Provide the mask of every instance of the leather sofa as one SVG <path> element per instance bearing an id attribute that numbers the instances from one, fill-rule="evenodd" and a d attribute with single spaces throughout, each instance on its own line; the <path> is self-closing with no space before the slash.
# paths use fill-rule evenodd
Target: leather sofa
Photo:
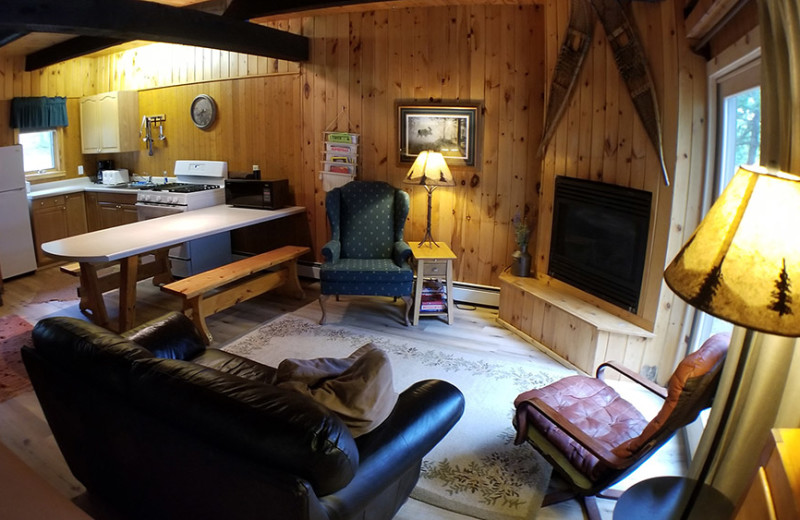
<path id="1" fill-rule="evenodd" d="M 447 382 L 435 380 L 420 381 L 402 392 L 389 417 L 370 432 L 354 439 L 340 418 L 307 396 L 270 385 L 275 369 L 216 349 L 206 349 L 192 322 L 180 313 L 173 313 L 121 335 L 78 319 L 62 317 L 42 319 L 33 330 L 33 347 L 23 347 L 22 355 L 42 409 L 73 475 L 86 486 L 89 497 L 127 518 L 258 519 L 388 519 L 394 516 L 418 481 L 422 457 L 446 435 L 463 413 L 464 399 L 459 390 Z"/>

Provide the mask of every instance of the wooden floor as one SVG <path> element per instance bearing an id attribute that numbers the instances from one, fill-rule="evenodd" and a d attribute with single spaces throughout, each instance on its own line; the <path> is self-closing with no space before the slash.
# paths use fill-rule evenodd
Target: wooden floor
<path id="1" fill-rule="evenodd" d="M 344 323 L 378 331 L 394 330 L 410 338 L 429 340 L 434 336 L 437 341 L 487 353 L 498 352 L 526 357 L 535 347 L 496 324 L 496 309 L 458 305 L 453 327 L 436 318 L 422 319 L 418 327 L 405 327 L 401 317 L 402 303 L 386 298 L 343 297 L 340 303 L 332 299 L 328 316 L 328 324 Z M 58 449 L 33 392 L 29 392 L 0 404 L 0 440 L 54 487 L 69 498 L 78 496 L 85 490 L 70 473 Z M 62 315 L 86 318 L 79 312 L 77 300 L 59 301 L 72 296 L 77 288 L 77 280 L 62 273 L 56 267 L 41 270 L 34 274 L 6 281 L 0 316 L 16 314 L 33 323 L 46 316 Z M 318 282 L 303 279 L 306 296 L 300 300 L 269 293 L 242 303 L 208 318 L 207 324 L 214 337 L 212 346 L 219 347 L 248 332 L 260 324 L 286 313 L 297 312 L 312 320 L 318 320 L 321 314 L 317 305 L 305 306 L 317 299 L 319 293 Z M 616 486 L 621 489 L 650 476 L 683 474 L 685 463 L 681 443 L 676 439 L 662 449 L 630 477 Z M 162 292 L 148 281 L 138 283 L 137 324 L 181 308 L 178 299 Z M 399 520 L 468 520 L 472 518 L 436 508 L 411 499 L 395 517 Z M 577 501 L 570 501 L 540 510 L 537 520 L 583 519 L 584 515 Z M 116 318 L 117 293 L 112 291 L 105 296 L 110 316 Z M 614 501 L 599 500 L 603 519 L 612 519 Z M 637 399 L 635 392 L 629 398 Z"/>

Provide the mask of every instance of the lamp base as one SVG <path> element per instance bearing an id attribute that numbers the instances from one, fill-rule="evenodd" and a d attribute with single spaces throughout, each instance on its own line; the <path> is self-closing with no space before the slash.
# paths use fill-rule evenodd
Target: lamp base
<path id="1" fill-rule="evenodd" d="M 678 520 L 682 515 L 685 502 L 696 482 L 694 480 L 682 477 L 659 477 L 642 481 L 636 484 L 623 493 L 614 508 L 613 519 L 618 520 L 644 519 L 653 520 Z M 692 520 L 702 520 L 729 519 L 733 514 L 734 506 L 723 494 L 711 486 L 703 485 L 697 501 L 692 509 L 688 518 Z"/>

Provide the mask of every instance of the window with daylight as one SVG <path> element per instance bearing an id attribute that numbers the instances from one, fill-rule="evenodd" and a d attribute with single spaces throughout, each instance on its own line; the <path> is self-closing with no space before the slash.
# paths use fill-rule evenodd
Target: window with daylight
<path id="1" fill-rule="evenodd" d="M 53 170 L 57 168 L 57 141 L 56 130 L 52 129 L 40 131 L 19 133 L 18 139 L 23 149 L 23 157 L 24 169 L 26 173 L 34 173 L 42 171 Z"/>

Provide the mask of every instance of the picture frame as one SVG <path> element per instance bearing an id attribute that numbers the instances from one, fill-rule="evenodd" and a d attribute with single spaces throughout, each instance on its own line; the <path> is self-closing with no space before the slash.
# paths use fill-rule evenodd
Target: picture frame
<path id="1" fill-rule="evenodd" d="M 477 127 L 478 105 L 444 105 L 398 104 L 399 159 L 401 163 L 413 162 L 420 152 L 427 150 L 441 152 L 449 166 L 475 166 L 476 160 L 477 140 L 478 136 Z"/>

